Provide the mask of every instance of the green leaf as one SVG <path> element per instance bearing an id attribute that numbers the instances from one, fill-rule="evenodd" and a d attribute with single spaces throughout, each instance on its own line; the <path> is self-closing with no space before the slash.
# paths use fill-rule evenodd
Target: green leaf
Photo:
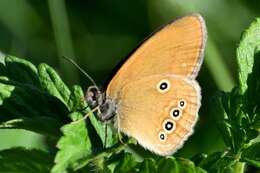
<path id="1" fill-rule="evenodd" d="M 202 160 L 198 166 L 211 173 L 226 173 L 233 170 L 233 166 L 238 162 L 234 157 L 227 152 L 218 152 L 211 154 L 206 158 Z"/>
<path id="2" fill-rule="evenodd" d="M 80 122 L 64 125 L 61 129 L 64 135 L 65 136 L 62 136 L 58 142 L 57 146 L 59 150 L 56 155 L 55 160 L 55 164 L 51 172 L 54 173 L 58 173 L 67 172 L 67 170 L 71 169 L 75 169 L 81 164 L 80 162 L 85 160 L 91 156 L 92 152 L 91 147 L 91 143 L 88 136 L 88 131 L 86 127 L 85 126 L 85 122 L 83 121 L 78 121 Z M 82 118 L 82 114 L 75 112 L 70 115 L 69 116 L 73 119 L 78 119 Z"/>
<path id="3" fill-rule="evenodd" d="M 10 148 L 12 149 L 4 150 L 0 151 L 0 173 L 29 173 L 49 173 L 51 168 L 51 166 L 53 163 L 53 158 L 47 153 L 43 151 L 33 149 L 31 150 L 26 149 L 22 148 Z"/>
<path id="4" fill-rule="evenodd" d="M 56 138 L 60 136 L 61 136 L 61 132 L 58 130 L 62 125 L 62 123 L 54 119 L 49 117 L 39 116 L 40 117 L 26 118 L 26 117 L 18 119 L 14 119 L 4 122 L 0 124 L 0 129 L 23 129 L 33 131 L 40 134 L 50 137 Z"/>
<path id="5" fill-rule="evenodd" d="M 222 92 L 217 95 L 212 99 L 211 108 L 211 113 L 217 121 L 216 121 L 223 138 L 226 145 L 232 149 L 233 153 L 237 153 L 248 143 L 258 135 L 258 132 L 252 128 L 252 120 L 248 113 L 247 114 L 244 108 L 244 98 L 239 93 L 237 88 L 234 88 L 231 93 L 226 93 Z"/>
<path id="6" fill-rule="evenodd" d="M 199 167 L 194 168 L 197 170 L 194 172 L 199 173 L 207 173 L 207 171 Z"/>
<path id="7" fill-rule="evenodd" d="M 86 110 L 87 106 L 83 92 L 81 87 L 77 85 L 75 85 L 74 87 L 73 85 L 72 91 L 70 95 L 69 102 L 68 100 L 68 105 L 71 111 L 78 111 L 82 110 L 83 112 L 87 112 L 90 110 Z"/>
<path id="8" fill-rule="evenodd" d="M 61 117 L 67 114 L 66 107 L 56 98 L 46 93 L 41 91 L 33 86 L 32 85 L 22 84 L 18 82 L 8 80 L 8 78 L 4 77 L 0 77 L 0 128 L 20 128 L 33 131 L 50 136 L 56 136 L 59 128 L 63 124 L 61 124 L 65 119 Z M 41 123 L 45 124 L 47 125 L 42 125 Z"/>
<path id="9" fill-rule="evenodd" d="M 182 158 L 178 158 L 177 161 L 178 162 L 180 171 L 178 172 L 183 173 L 181 172 L 190 173 L 208 173 L 205 170 L 199 167 L 196 167 L 194 163 L 191 161 L 187 159 Z"/>
<path id="10" fill-rule="evenodd" d="M 213 97 L 210 104 L 211 108 L 210 110 L 211 114 L 216 120 L 216 122 L 222 135 L 224 141 L 227 146 L 233 146 L 232 135 L 231 131 L 230 130 L 230 126 L 228 122 L 226 121 L 228 118 L 228 116 L 224 107 L 223 99 L 226 97 L 226 93 L 222 92 L 220 92 L 215 96 Z"/>
<path id="11" fill-rule="evenodd" d="M 255 130 L 260 131 L 260 117 L 258 113 L 257 115 L 259 116 L 256 116 L 253 123 L 252 124 L 252 128 L 257 129 Z"/>
<path id="12" fill-rule="evenodd" d="M 36 88 L 30 85 L 23 84 L 16 82 L 7 80 L 1 77 L 0 78 L 0 88 L 2 89 L 0 92 L 0 99 L 2 103 L 1 104 L 5 109 L 1 114 L 26 116 L 30 117 L 35 116 L 39 116 L 40 114 L 52 117 L 59 118 L 62 116 L 57 114 L 65 113 L 66 112 L 66 108 L 59 100 L 52 96 L 47 93 L 43 92 Z"/>
<path id="13" fill-rule="evenodd" d="M 159 160 L 157 164 L 158 164 L 158 168 L 160 172 L 175 173 L 181 173 L 180 170 L 178 163 L 175 158 L 171 157 L 167 157 L 169 158 L 163 158 Z"/>
<path id="14" fill-rule="evenodd" d="M 195 165 L 199 165 L 201 162 L 203 160 L 208 157 L 208 155 L 204 153 L 201 153 L 197 154 L 191 158 L 191 161 L 193 161 Z"/>
<path id="15" fill-rule="evenodd" d="M 138 172 L 143 173 L 157 173 L 156 163 L 153 159 L 149 158 L 150 159 L 146 159 L 141 163 L 140 167 L 140 171 Z"/>
<path id="16" fill-rule="evenodd" d="M 128 153 L 126 153 L 124 157 L 115 168 L 114 173 L 133 173 L 138 172 L 138 168 L 139 162 L 137 162 L 133 155 Z"/>
<path id="17" fill-rule="evenodd" d="M 260 49 L 260 29 L 259 31 L 260 23 L 260 19 L 256 19 L 244 33 L 237 49 L 237 54 L 238 70 L 239 83 L 240 91 L 242 94 L 247 90 L 248 86 L 247 82 L 248 76 L 252 71 L 254 63 L 254 54 L 258 52 Z"/>
<path id="18" fill-rule="evenodd" d="M 58 130 L 65 119 L 66 122 L 66 118 L 61 118 L 68 113 L 66 107 L 58 99 L 43 91 L 39 81 L 37 68 L 32 64 L 28 61 L 11 56 L 6 56 L 4 64 L 0 63 L 0 113 L 0 128 L 20 128 L 33 131 L 53 137 L 59 135 Z"/>
<path id="19" fill-rule="evenodd" d="M 11 80 L 19 82 L 25 84 L 29 84 L 34 86 L 38 88 L 40 88 L 40 83 L 38 77 L 38 73 L 36 68 L 33 64 L 28 61 L 13 56 L 7 55 L 5 58 L 4 64 L 1 64 L 0 62 L 0 76 L 6 76 Z"/>
<path id="20" fill-rule="evenodd" d="M 187 159 L 180 158 L 176 159 L 173 157 L 168 157 L 162 158 L 158 160 L 157 161 L 151 158 L 147 158 L 142 161 L 141 163 L 137 161 L 137 160 L 133 155 L 133 154 L 126 153 L 124 157 L 115 168 L 114 173 L 128 173 L 132 172 L 145 173 L 155 173 L 160 172 L 165 173 L 163 172 L 172 173 L 206 173 L 208 172 L 203 169 L 195 166 L 195 164 L 191 161 Z"/>
<path id="21" fill-rule="evenodd" d="M 255 129 L 255 130 L 259 129 L 259 126 L 257 124 L 259 123 L 260 107 L 260 99 L 259 101 L 260 93 L 260 53 L 256 53 L 255 56 L 254 65 L 252 71 L 253 72 L 248 75 L 248 82 L 247 80 L 248 87 L 244 95 L 244 110 L 248 115 L 250 119 L 251 125 L 251 127 Z"/>
<path id="22" fill-rule="evenodd" d="M 60 99 L 64 104 L 68 106 L 68 102 L 70 97 L 71 92 L 55 71 L 55 70 L 46 64 L 42 63 L 44 64 L 40 64 L 38 68 L 39 77 L 41 84 L 41 85 L 47 92 L 56 97 Z"/>
<path id="23" fill-rule="evenodd" d="M 101 140 L 104 147 L 107 148 L 112 146 L 118 142 L 118 136 L 114 130 L 113 127 L 110 126 L 110 124 L 106 124 L 105 122 L 98 121 L 94 115 L 95 114 L 93 114 L 89 116 L 90 121 L 92 125 L 95 129 Z"/>
<path id="24" fill-rule="evenodd" d="M 249 164 L 250 165 L 252 165 L 256 167 L 260 168 L 260 142 L 256 142 L 258 143 L 255 143 L 243 151 L 241 156 L 241 160 Z"/>

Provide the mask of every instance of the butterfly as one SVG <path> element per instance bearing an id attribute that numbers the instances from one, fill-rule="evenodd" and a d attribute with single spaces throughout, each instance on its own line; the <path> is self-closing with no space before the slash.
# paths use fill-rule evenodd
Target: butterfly
<path id="1" fill-rule="evenodd" d="M 203 57 L 207 36 L 205 23 L 202 17 L 198 14 L 194 14 L 182 17 L 170 23 L 144 41 L 126 61 L 116 73 L 106 88 L 104 93 L 98 87 L 94 86 L 89 87 L 86 94 L 87 103 L 93 108 L 99 108 L 97 116 L 103 121 L 113 120 L 114 126 L 123 133 L 136 139 L 141 146 L 159 155 L 165 156 L 173 154 L 176 150 L 180 148 L 187 139 L 193 132 L 194 126 L 198 118 L 198 112 L 201 105 L 201 94 L 200 87 L 195 79 L 197 76 L 203 61 Z"/>

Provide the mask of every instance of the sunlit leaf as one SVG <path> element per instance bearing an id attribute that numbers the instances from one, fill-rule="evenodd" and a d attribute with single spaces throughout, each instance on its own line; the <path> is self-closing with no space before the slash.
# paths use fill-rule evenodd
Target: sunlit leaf
<path id="1" fill-rule="evenodd" d="M 258 142 L 254 144 L 249 147 L 243 151 L 241 159 L 249 164 L 257 167 L 260 168 L 260 142 Z"/>
<path id="2" fill-rule="evenodd" d="M 58 98 L 66 105 L 67 105 L 70 97 L 70 91 L 66 85 L 61 79 L 57 73 L 55 72 L 53 68 L 46 64 L 40 64 L 38 68 L 40 83 L 41 81 L 41 85 L 45 90 L 46 91 L 52 95 Z"/>
<path id="3" fill-rule="evenodd" d="M 59 140 L 57 146 L 59 149 L 55 158 L 55 164 L 51 172 L 54 173 L 67 172 L 68 169 L 73 169 L 77 168 L 80 163 L 81 160 L 87 159 L 91 156 L 92 152 L 91 147 L 91 143 L 88 136 L 88 131 L 86 127 L 85 126 L 85 122 L 83 121 L 78 121 L 80 122 L 64 125 L 62 128 L 63 135 Z M 69 116 L 73 119 L 78 119 L 82 118 L 82 114 L 75 112 Z"/>
<path id="4" fill-rule="evenodd" d="M 259 31 L 260 23 L 260 19 L 256 19 L 244 33 L 237 49 L 237 58 L 239 73 L 239 86 L 242 93 L 246 91 L 248 87 L 247 82 L 248 76 L 251 72 L 252 73 L 254 62 L 254 54 L 258 52 L 260 49 L 260 29 Z"/>

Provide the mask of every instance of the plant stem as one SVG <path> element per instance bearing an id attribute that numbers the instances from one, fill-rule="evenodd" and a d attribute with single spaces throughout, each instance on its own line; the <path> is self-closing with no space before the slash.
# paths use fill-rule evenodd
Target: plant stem
<path id="1" fill-rule="evenodd" d="M 77 72 L 75 68 L 72 68 L 70 64 L 64 61 L 63 56 L 69 57 L 69 58 L 74 60 L 75 57 L 74 52 L 71 35 L 70 32 L 70 27 L 66 9 L 65 2 L 64 0 L 58 0 L 52 1 L 54 0 L 49 0 L 48 2 L 50 13 L 54 34 L 55 39 L 57 46 L 60 64 L 60 68 L 62 73 L 65 77 L 69 84 L 70 83 L 71 84 L 78 81 L 78 76 Z"/>
<path id="2" fill-rule="evenodd" d="M 227 66 L 223 60 L 222 61 L 221 55 L 215 43 L 211 38 L 210 35 L 208 39 L 207 48 L 205 62 L 211 74 L 213 79 L 220 90 L 229 91 L 234 87 L 234 83 L 235 83 L 229 70 Z"/>

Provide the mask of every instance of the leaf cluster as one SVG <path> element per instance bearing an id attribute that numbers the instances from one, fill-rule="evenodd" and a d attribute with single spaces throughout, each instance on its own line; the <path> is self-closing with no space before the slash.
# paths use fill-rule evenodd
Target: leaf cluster
<path id="1" fill-rule="evenodd" d="M 141 159 L 128 149 L 128 144 L 135 144 L 131 139 L 124 138 L 123 142 L 119 141 L 118 133 L 108 124 L 98 121 L 86 104 L 82 88 L 76 85 L 70 88 L 65 84 L 55 70 L 46 64 L 36 66 L 25 60 L 7 55 L 0 64 L 0 129 L 24 129 L 44 135 L 49 145 L 49 151 L 21 148 L 13 148 L 0 151 L 0 172 L 48 172 L 57 173 L 80 172 L 130 173 L 134 172 L 149 173 L 163 172 L 186 173 L 213 173 L 244 172 L 246 164 L 256 168 L 260 168 L 260 139 L 259 135 L 260 127 L 260 103 L 259 99 L 260 87 L 260 58 L 258 53 L 260 48 L 260 20 L 257 19 L 244 34 L 237 50 L 239 85 L 230 92 L 220 92 L 212 99 L 212 114 L 215 118 L 227 148 L 223 151 L 207 154 L 200 153 L 189 159 L 170 157 L 165 158 L 156 156 Z M 85 121 L 81 120 L 87 112 L 90 116 Z"/>
<path id="2" fill-rule="evenodd" d="M 189 172 L 203 172 L 203 170 L 195 166 L 193 162 L 183 159 L 167 158 L 138 160 L 134 155 L 125 151 L 127 144 L 130 140 L 126 139 L 123 143 L 119 142 L 117 132 L 108 125 L 97 120 L 88 107 L 85 101 L 83 92 L 81 87 L 76 85 L 69 89 L 67 85 L 63 82 L 55 70 L 46 64 L 41 64 L 37 67 L 25 60 L 8 55 L 0 65 L 0 129 L 23 129 L 35 132 L 44 135 L 49 144 L 49 152 L 32 149 L 20 148 L 13 148 L 6 150 L 0 151 L 0 172 L 10 171 L 17 172 L 50 172 L 54 173 L 69 172 L 158 172 L 162 170 L 171 170 L 175 172 L 186 170 Z M 85 122 L 82 117 L 87 113 L 91 114 Z"/>
<path id="3" fill-rule="evenodd" d="M 260 20 L 256 19 L 251 25 L 243 34 L 237 50 L 238 73 L 239 85 L 234 88 L 231 92 L 220 92 L 213 98 L 211 111 L 214 116 L 227 148 L 227 150 L 222 154 L 226 153 L 232 159 L 233 165 L 250 165 L 257 168 L 260 168 L 260 111 L 260 71 L 260 56 L 259 52 L 260 48 Z"/>

